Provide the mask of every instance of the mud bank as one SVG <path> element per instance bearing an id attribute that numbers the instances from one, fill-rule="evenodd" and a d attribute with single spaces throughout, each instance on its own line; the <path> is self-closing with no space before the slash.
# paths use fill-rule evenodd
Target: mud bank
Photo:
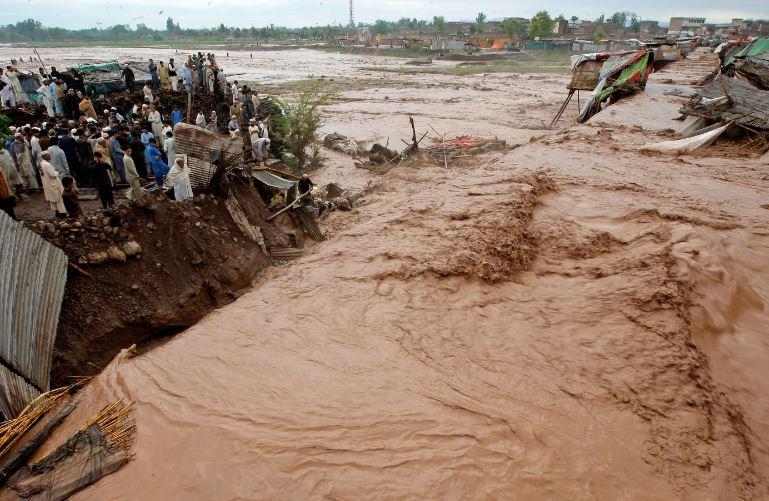
<path id="1" fill-rule="evenodd" d="M 272 263 L 259 246 L 244 236 L 230 217 L 221 197 L 202 196 L 191 202 L 178 203 L 167 200 L 161 195 L 147 194 L 137 208 L 120 207 L 108 218 L 107 230 L 116 230 L 116 238 L 94 233 L 93 238 L 84 233 L 71 240 L 64 235 L 54 237 L 43 230 L 42 235 L 62 247 L 73 262 L 78 263 L 90 277 L 71 270 L 68 278 L 56 342 L 51 380 L 54 387 L 70 384 L 73 377 L 97 374 L 118 352 L 132 345 L 175 334 L 193 325 L 210 311 L 233 301 L 247 289 L 260 271 Z M 251 223 L 261 227 L 267 247 L 289 245 L 284 233 L 265 220 L 270 214 L 254 190 L 242 184 L 232 187 Z M 124 262 L 88 263 L 88 256 L 115 246 L 119 249 L 127 241 L 138 242 L 141 248 L 138 258 L 130 257 Z"/>

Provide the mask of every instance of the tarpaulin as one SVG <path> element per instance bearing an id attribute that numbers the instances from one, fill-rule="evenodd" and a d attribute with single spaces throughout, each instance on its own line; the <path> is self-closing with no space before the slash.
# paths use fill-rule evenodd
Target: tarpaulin
<path id="1" fill-rule="evenodd" d="M 761 56 L 769 53 L 769 38 L 758 38 L 752 42 L 746 47 L 730 56 L 724 66 L 724 70 L 728 70 L 735 64 L 736 60 L 745 58 L 751 56 Z"/>
<path id="2" fill-rule="evenodd" d="M 94 64 L 84 65 L 73 67 L 68 68 L 68 70 L 76 70 L 82 73 L 87 73 L 99 71 L 115 71 L 119 69 L 119 64 L 116 62 L 109 62 L 111 63 L 98 64 Z"/>
<path id="3" fill-rule="evenodd" d="M 596 94 L 596 100 L 601 101 L 607 98 L 616 90 L 630 83 L 634 83 L 646 77 L 649 60 L 649 55 L 647 54 L 633 64 L 627 67 L 622 71 L 617 79 L 613 83 Z M 603 67 L 610 63 L 608 60 Z"/>

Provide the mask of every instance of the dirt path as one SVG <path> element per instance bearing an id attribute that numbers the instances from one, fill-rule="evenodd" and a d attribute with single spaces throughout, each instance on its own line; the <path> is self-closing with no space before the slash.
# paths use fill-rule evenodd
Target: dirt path
<path id="1" fill-rule="evenodd" d="M 565 499 L 757 499 L 767 496 L 769 413 L 767 318 L 769 229 L 766 222 L 767 166 L 754 159 L 707 156 L 664 157 L 641 152 L 642 144 L 662 136 L 631 126 L 640 107 L 650 106 L 658 116 L 672 116 L 680 98 L 668 93 L 677 87 L 655 81 L 659 91 L 622 102 L 607 111 L 621 124 L 575 126 L 544 133 L 497 123 L 508 139 L 521 138 L 522 147 L 474 159 L 462 167 L 400 168 L 378 178 L 353 168 L 349 159 L 335 156 L 319 179 L 343 175 L 347 186 L 375 182 L 380 187 L 351 215 L 336 215 L 327 225 L 332 238 L 289 267 L 272 269 L 257 288 L 162 346 L 140 356 L 122 354 L 90 385 L 70 427 L 110 398 L 134 399 L 139 431 L 134 462 L 80 494 L 78 499 L 141 499 L 416 498 L 448 499 L 494 497 Z M 484 103 L 523 107 L 535 119 L 546 120 L 558 105 L 555 85 L 543 103 L 542 85 L 532 78 L 520 91 L 532 95 L 515 100 L 502 86 L 479 103 L 479 114 L 494 114 Z M 450 116 L 445 101 L 466 92 L 466 88 L 424 94 L 417 104 L 430 120 L 482 129 L 482 122 Z M 332 106 L 332 126 L 345 123 L 384 97 L 371 90 L 349 105 Z M 376 136 L 377 130 L 361 129 L 360 138 Z M 389 124 L 392 114 L 376 111 Z"/>

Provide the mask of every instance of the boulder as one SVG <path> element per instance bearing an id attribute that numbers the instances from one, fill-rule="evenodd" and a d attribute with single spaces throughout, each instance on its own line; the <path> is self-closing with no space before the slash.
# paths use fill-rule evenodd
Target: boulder
<path id="1" fill-rule="evenodd" d="M 125 252 L 115 246 L 110 246 L 107 250 L 106 254 L 111 261 L 120 262 L 126 262 L 127 257 Z"/>
<path id="2" fill-rule="evenodd" d="M 142 253 L 142 249 L 139 243 L 135 241 L 128 241 L 123 246 L 123 250 L 127 256 L 132 257 Z"/>
<path id="3" fill-rule="evenodd" d="M 108 260 L 108 256 L 106 252 L 93 252 L 88 254 L 87 259 L 88 263 L 93 264 L 102 264 Z"/>

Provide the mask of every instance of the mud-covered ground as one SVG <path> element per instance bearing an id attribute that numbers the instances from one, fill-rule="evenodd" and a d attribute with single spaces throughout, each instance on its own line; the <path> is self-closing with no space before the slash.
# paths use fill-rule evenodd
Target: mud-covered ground
<path id="1" fill-rule="evenodd" d="M 406 115 L 413 114 L 419 130 L 501 137 L 511 149 L 468 159 L 454 166 L 403 166 L 378 177 L 354 166 L 350 158 L 330 153 L 329 165 L 314 175 L 316 181 L 334 180 L 347 187 L 376 186 L 356 211 L 334 215 L 324 223 L 330 239 L 290 266 L 269 269 L 252 291 L 161 346 L 142 354 L 123 353 L 83 392 L 84 401 L 47 448 L 109 400 L 124 397 L 135 402 L 138 431 L 134 461 L 75 497 L 79 499 L 513 498 L 530 499 L 761 499 L 767 497 L 769 414 L 767 315 L 769 288 L 768 164 L 723 142 L 695 155 L 672 157 L 643 152 L 645 143 L 670 137 L 677 110 L 695 81 L 711 69 L 706 54 L 698 54 L 652 77 L 646 94 L 623 100 L 582 126 L 574 125 L 575 104 L 556 130 L 542 130 L 565 96 L 566 78 L 552 75 L 434 76 L 395 75 L 404 86 L 352 90 L 331 106 L 328 128 L 361 140 L 396 143 L 410 135 Z"/>

